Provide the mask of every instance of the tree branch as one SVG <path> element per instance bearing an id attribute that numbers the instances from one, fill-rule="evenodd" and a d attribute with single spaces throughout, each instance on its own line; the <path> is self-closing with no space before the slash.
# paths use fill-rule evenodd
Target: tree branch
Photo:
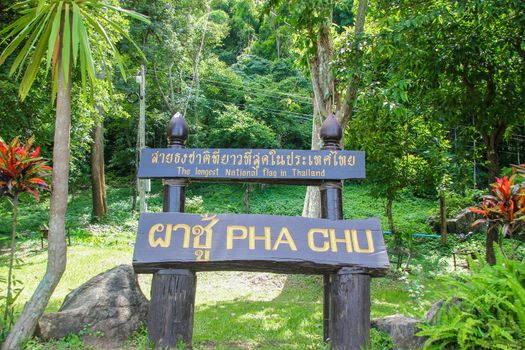
<path id="1" fill-rule="evenodd" d="M 342 109 L 338 111 L 337 116 L 336 116 L 344 131 L 344 129 L 348 123 L 353 113 L 353 104 L 357 94 L 357 90 L 360 80 L 359 74 L 354 73 L 351 78 L 346 90 L 345 97 Z M 359 0 L 354 31 L 356 40 L 356 46 L 357 48 L 362 39 L 364 34 L 364 27 L 367 9 L 367 0 Z M 357 50 L 356 55 L 358 56 L 356 61 L 360 66 L 363 53 L 363 50 Z"/>
<path id="2" fill-rule="evenodd" d="M 172 110 L 172 105 L 170 102 L 168 97 L 167 97 L 160 84 L 160 82 L 158 78 L 156 66 L 157 65 L 153 64 L 153 68 L 154 78 L 157 88 L 159 91 L 170 114 L 171 114 L 175 111 Z"/>

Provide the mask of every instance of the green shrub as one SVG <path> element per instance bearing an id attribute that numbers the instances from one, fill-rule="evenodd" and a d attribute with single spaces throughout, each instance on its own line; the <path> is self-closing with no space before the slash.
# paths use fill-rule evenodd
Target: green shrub
<path id="1" fill-rule="evenodd" d="M 425 349 L 522 349 L 525 342 L 525 263 L 511 260 L 499 256 L 496 265 L 491 266 L 479 259 L 477 264 L 472 261 L 473 270 L 471 274 L 463 276 L 458 279 L 448 278 L 451 288 L 455 288 L 455 297 L 460 299 L 459 305 L 450 301 L 434 325 L 422 325 L 422 331 L 417 335 L 429 337 L 425 344 Z"/>
<path id="2" fill-rule="evenodd" d="M 185 212 L 192 213 L 204 213 L 204 207 L 203 209 L 204 202 L 202 196 L 192 196 L 194 197 L 190 197 L 186 198 L 185 205 Z"/>
<path id="3" fill-rule="evenodd" d="M 370 349 L 377 350 L 390 350 L 394 349 L 394 344 L 393 346 L 392 338 L 386 333 L 373 328 L 370 331 Z"/>
<path id="4" fill-rule="evenodd" d="M 481 190 L 475 189 L 465 189 L 463 193 L 459 193 L 451 191 L 448 191 L 445 193 L 447 210 L 447 218 L 454 218 L 466 208 L 473 206 L 479 202 L 479 199 L 483 193 Z M 439 215 L 439 212 L 436 212 L 436 215 Z"/>

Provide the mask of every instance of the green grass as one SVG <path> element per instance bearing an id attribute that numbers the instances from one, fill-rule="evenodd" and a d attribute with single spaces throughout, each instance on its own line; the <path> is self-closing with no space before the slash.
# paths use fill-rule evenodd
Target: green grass
<path id="1" fill-rule="evenodd" d="M 305 186 L 263 185 L 253 185 L 253 191 L 251 195 L 251 213 L 299 216 L 302 214 L 303 202 L 306 190 Z M 244 186 L 235 184 L 192 184 L 188 191 L 188 196 L 201 196 L 204 201 L 204 208 L 205 212 L 222 213 L 246 213 L 244 202 Z M 395 224 L 399 229 L 415 233 L 431 233 L 431 227 L 425 223 L 429 216 L 438 209 L 437 201 L 427 199 L 417 198 L 407 194 L 401 194 L 393 206 Z M 363 183 L 347 182 L 343 190 L 343 210 L 345 219 L 352 219 L 374 217 L 381 218 L 383 227 L 387 228 L 387 220 L 385 215 L 384 202 L 371 196 L 369 186 Z M 159 202 L 154 204 L 160 207 L 160 197 L 157 197 Z"/>
<path id="2" fill-rule="evenodd" d="M 322 342 L 322 282 L 319 276 L 261 274 L 245 272 L 209 272 L 198 274 L 198 283 L 194 335 L 195 349 L 322 349 L 326 347 Z M 130 264 L 132 257 L 132 243 L 136 234 L 138 215 L 131 210 L 130 189 L 109 186 L 108 193 L 110 216 L 99 223 L 91 223 L 90 190 L 84 190 L 71 197 L 66 220 L 71 231 L 72 246 L 68 249 L 68 264 L 65 274 L 52 297 L 46 311 L 57 311 L 66 294 L 95 275 L 119 264 Z M 434 291 L 443 289 L 435 275 L 444 274 L 450 267 L 450 254 L 455 242 L 443 248 L 436 239 L 420 238 L 414 240 L 416 254 L 412 264 L 411 275 L 393 271 L 388 277 L 374 279 L 372 283 L 372 318 L 398 313 L 419 317 L 437 297 Z M 28 299 L 45 271 L 47 251 L 40 249 L 39 226 L 47 221 L 48 200 L 44 199 L 41 203 L 23 201 L 20 219 L 19 257 L 23 260 L 16 272 L 16 277 L 23 282 L 24 288 L 17 305 L 19 310 Z M 190 184 L 187 194 L 192 212 L 243 213 L 247 211 L 244 204 L 244 186 L 237 184 Z M 253 185 L 250 213 L 285 215 L 301 215 L 305 186 L 263 186 Z M 344 218 L 380 217 L 385 226 L 386 220 L 382 202 L 371 197 L 365 184 L 347 183 L 344 188 Z M 394 207 L 396 222 L 401 229 L 417 232 L 430 232 L 424 220 L 437 208 L 433 201 L 403 195 Z M 149 211 L 161 211 L 162 199 L 160 182 L 155 182 L 148 200 Z M 0 207 L 0 235 L 7 235 L 11 224 L 8 204 L 4 203 Z M 147 341 L 143 330 L 130 340 L 130 349 L 142 349 Z M 29 349 L 61 349 L 61 342 L 42 343 L 35 340 Z M 143 274 L 140 280 L 142 289 L 148 296 L 151 277 Z M 4 265 L 0 267 L 0 275 L 5 276 L 8 268 Z M 62 342 L 75 344 L 78 339 L 70 337 Z"/>
<path id="3" fill-rule="evenodd" d="M 131 248 L 105 248 L 74 245 L 68 248 L 67 261 L 67 268 L 48 305 L 47 311 L 57 311 L 65 296 L 74 289 L 80 286 L 90 278 L 96 275 L 120 264 L 129 264 L 131 260 L 132 252 Z M 19 263 L 15 272 L 15 276 L 22 281 L 24 288 L 21 294 L 18 306 L 21 308 L 25 302 L 29 299 L 45 272 L 47 260 L 47 251 L 40 249 L 40 241 L 37 245 L 24 244 L 24 251 L 18 254 L 21 258 L 22 262 Z M 6 276 L 8 268 L 5 264 L 0 267 L 0 276 Z"/>

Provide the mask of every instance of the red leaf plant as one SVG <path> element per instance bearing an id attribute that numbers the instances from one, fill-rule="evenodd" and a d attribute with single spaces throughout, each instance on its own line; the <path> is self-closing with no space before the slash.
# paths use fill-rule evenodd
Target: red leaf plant
<path id="1" fill-rule="evenodd" d="M 493 243 L 498 241 L 498 226 L 501 226 L 501 230 L 503 237 L 514 237 L 523 238 L 525 223 L 525 183 L 516 183 L 516 178 L 522 169 L 518 167 L 514 167 L 514 173 L 511 177 L 505 176 L 501 179 L 497 177 L 495 183 L 491 184 L 491 195 L 483 196 L 483 200 L 479 207 L 475 207 L 469 208 L 470 211 L 481 215 L 482 218 L 474 222 L 472 226 L 475 226 L 481 223 L 489 223 L 487 234 L 486 251 L 487 262 L 490 264 L 495 264 L 495 259 Z M 519 242 L 512 241 L 512 248 L 510 259 L 515 256 Z M 501 244 L 500 245 L 503 254 L 507 256 Z"/>
<path id="2" fill-rule="evenodd" d="M 24 192 L 31 193 L 38 201 L 40 198 L 38 192 L 39 189 L 45 189 L 49 187 L 46 182 L 41 178 L 49 176 L 51 169 L 47 164 L 46 160 L 39 156 L 40 151 L 40 147 L 37 147 L 32 151 L 33 138 L 29 139 L 25 145 L 20 143 L 19 138 L 15 137 L 10 143 L 6 143 L 0 137 L 0 195 L 6 195 L 13 198 Z"/>
<path id="3" fill-rule="evenodd" d="M 10 143 L 6 143 L 0 136 L 0 197 L 9 197 L 13 208 L 13 220 L 10 251 L 10 256 L 7 283 L 7 294 L 5 300 L 5 306 L 3 318 L 9 326 L 13 323 L 14 317 L 14 303 L 22 289 L 13 290 L 13 266 L 16 247 L 16 232 L 19 200 L 20 194 L 26 192 L 31 194 L 38 200 L 40 199 L 38 190 L 49 188 L 48 184 L 42 179 L 50 175 L 51 167 L 47 165 L 47 161 L 39 156 L 40 150 L 39 146 L 32 150 L 34 138 L 30 138 L 25 144 L 20 143 L 19 138 L 14 138 Z"/>
<path id="4" fill-rule="evenodd" d="M 468 209 L 472 212 L 477 213 L 484 217 L 473 223 L 473 226 L 483 223 L 489 222 L 496 223 L 501 223 L 503 227 L 503 233 L 505 237 L 509 237 L 522 228 L 525 223 L 525 187 L 523 183 L 515 183 L 516 177 L 516 173 L 510 177 L 504 175 L 503 179 L 497 178 L 495 183 L 491 184 L 492 190 L 492 195 L 483 196 L 483 200 L 480 207 L 473 207 Z"/>

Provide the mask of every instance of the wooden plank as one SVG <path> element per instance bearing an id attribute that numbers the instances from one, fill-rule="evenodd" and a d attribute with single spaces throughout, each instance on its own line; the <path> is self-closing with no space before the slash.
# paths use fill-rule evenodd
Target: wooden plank
<path id="1" fill-rule="evenodd" d="M 358 267 L 372 275 L 383 275 L 387 272 L 389 264 L 379 219 L 351 220 L 334 220 L 264 215 L 204 215 L 173 213 L 146 213 L 141 215 L 133 260 L 135 271 L 139 273 L 150 273 L 167 268 L 188 269 L 196 271 L 225 270 L 266 271 L 275 272 L 319 274 L 336 271 L 343 267 Z"/>
<path id="2" fill-rule="evenodd" d="M 138 175 L 141 178 L 190 178 L 195 181 L 234 182 L 259 182 L 297 184 L 316 184 L 323 180 L 361 179 L 365 178 L 365 153 L 361 151 L 319 150 L 281 150 L 259 149 L 191 149 L 167 148 L 165 149 L 144 149 L 141 154 L 141 158 Z"/>

